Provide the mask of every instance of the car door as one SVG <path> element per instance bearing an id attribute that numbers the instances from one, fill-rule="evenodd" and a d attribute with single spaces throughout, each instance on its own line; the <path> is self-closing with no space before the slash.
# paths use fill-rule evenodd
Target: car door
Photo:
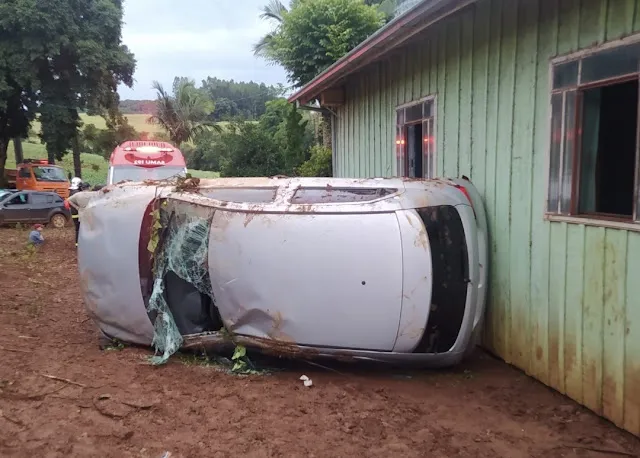
<path id="1" fill-rule="evenodd" d="M 30 212 L 29 210 L 30 221 L 35 222 L 47 222 L 49 218 L 49 214 L 51 209 L 53 205 L 53 199 L 51 195 L 43 193 L 31 193 L 29 197 L 30 197 Z"/>
<path id="2" fill-rule="evenodd" d="M 2 210 L 4 222 L 30 222 L 31 220 L 29 199 L 29 195 L 24 192 L 19 192 L 4 203 Z"/>

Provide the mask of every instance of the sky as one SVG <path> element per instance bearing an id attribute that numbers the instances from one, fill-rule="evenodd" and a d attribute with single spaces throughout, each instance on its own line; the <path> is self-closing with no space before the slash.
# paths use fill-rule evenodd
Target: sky
<path id="1" fill-rule="evenodd" d="M 170 88 L 175 76 L 185 76 L 195 79 L 198 85 L 208 76 L 239 81 L 252 81 L 273 85 L 280 83 L 286 84 L 286 75 L 281 67 L 269 64 L 253 55 L 252 45 L 271 28 L 269 23 L 259 18 L 261 8 L 266 4 L 268 0 L 125 0 L 124 9 L 123 43 L 134 53 L 137 63 L 132 90 L 123 85 L 119 90 L 121 99 L 155 99 L 155 92 L 151 87 L 153 80 L 161 82 L 165 88 Z"/>

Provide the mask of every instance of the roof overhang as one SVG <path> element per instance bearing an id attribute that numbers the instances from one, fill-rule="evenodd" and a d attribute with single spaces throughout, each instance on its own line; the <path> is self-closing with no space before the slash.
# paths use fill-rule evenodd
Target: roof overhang
<path id="1" fill-rule="evenodd" d="M 402 15 L 396 18 L 376 32 L 298 91 L 288 98 L 288 102 L 297 102 L 303 105 L 316 98 L 323 91 L 338 83 L 343 78 L 353 73 L 364 66 L 379 59 L 389 52 L 405 43 L 414 36 L 463 8 L 477 1 L 475 0 L 424 0 Z"/>

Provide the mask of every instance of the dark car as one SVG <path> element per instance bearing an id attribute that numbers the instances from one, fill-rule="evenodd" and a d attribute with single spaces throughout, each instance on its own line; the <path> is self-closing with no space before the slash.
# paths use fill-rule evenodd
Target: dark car
<path id="1" fill-rule="evenodd" d="M 70 218 L 70 211 L 64 206 L 64 201 L 57 193 L 51 192 L 27 191 L 18 191 L 0 197 L 0 224 L 15 223 L 36 223 L 51 224 L 53 227 L 60 228 L 64 227 Z"/>

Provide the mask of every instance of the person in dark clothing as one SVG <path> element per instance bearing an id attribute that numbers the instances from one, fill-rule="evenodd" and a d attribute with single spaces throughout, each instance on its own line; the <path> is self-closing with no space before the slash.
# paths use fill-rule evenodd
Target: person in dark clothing
<path id="1" fill-rule="evenodd" d="M 78 247 L 78 241 L 80 226 L 79 214 L 78 210 L 75 205 L 70 205 L 70 210 L 73 221 L 75 228 L 75 243 Z M 69 197 L 70 197 L 82 190 L 82 186 L 83 184 L 81 179 L 77 177 L 71 178 L 71 185 L 69 189 L 70 192 Z"/>

